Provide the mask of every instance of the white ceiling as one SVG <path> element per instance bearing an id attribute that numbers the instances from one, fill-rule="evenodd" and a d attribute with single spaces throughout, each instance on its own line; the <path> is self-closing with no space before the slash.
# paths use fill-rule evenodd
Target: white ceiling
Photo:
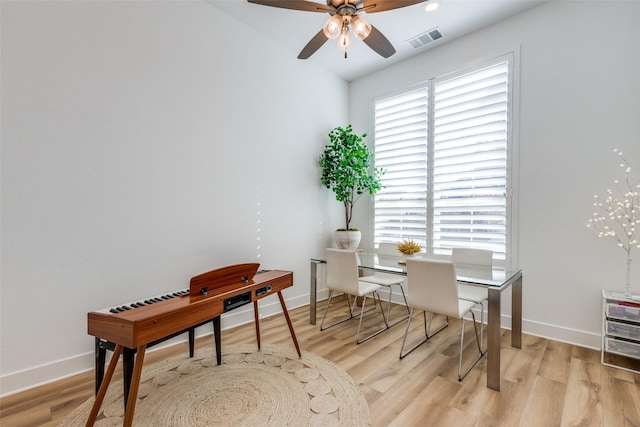
<path id="1" fill-rule="evenodd" d="M 387 37 L 396 49 L 396 54 L 387 59 L 382 58 L 361 41 L 353 37 L 347 60 L 335 45 L 335 40 L 329 40 L 307 60 L 316 63 L 348 81 L 352 80 L 472 32 L 542 3 L 547 0 L 439 0 L 440 6 L 435 12 L 424 12 L 424 3 L 388 11 L 370 14 L 363 13 L 367 20 Z M 306 44 L 322 27 L 329 15 L 325 13 L 306 12 L 265 6 L 249 3 L 245 0 L 205 0 L 234 18 L 248 25 L 269 38 L 284 45 L 291 50 L 291 55 L 295 57 Z M 407 40 L 436 27 L 442 32 L 443 38 L 416 49 L 409 45 Z"/>

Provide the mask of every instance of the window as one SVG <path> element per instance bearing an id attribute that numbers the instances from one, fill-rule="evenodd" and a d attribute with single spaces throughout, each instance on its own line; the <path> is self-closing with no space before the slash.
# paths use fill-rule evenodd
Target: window
<path id="1" fill-rule="evenodd" d="M 449 255 L 452 247 L 473 247 L 493 250 L 495 259 L 506 259 L 510 231 L 508 197 L 509 188 L 510 116 L 510 59 L 503 58 L 488 65 L 456 74 L 431 79 L 422 86 L 403 93 L 374 100 L 375 126 L 375 166 L 387 170 L 382 178 L 384 188 L 374 197 L 374 243 L 395 242 L 410 238 L 422 244 L 429 255 Z"/>

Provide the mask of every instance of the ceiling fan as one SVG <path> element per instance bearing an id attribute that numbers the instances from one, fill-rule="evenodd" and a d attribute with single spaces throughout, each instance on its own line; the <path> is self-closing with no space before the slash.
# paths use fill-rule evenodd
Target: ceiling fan
<path id="1" fill-rule="evenodd" d="M 325 0 L 327 5 L 304 0 L 248 0 L 248 2 L 267 6 L 311 12 L 329 13 L 330 17 L 319 32 L 311 39 L 298 55 L 297 59 L 307 59 L 314 53 L 329 39 L 337 39 L 337 46 L 344 51 L 344 55 L 347 59 L 347 49 L 350 45 L 349 24 L 355 36 L 363 41 L 372 49 L 384 58 L 388 58 L 394 54 L 396 50 L 386 37 L 376 28 L 359 15 L 360 12 L 372 13 L 401 8 L 424 2 L 426 0 Z"/>

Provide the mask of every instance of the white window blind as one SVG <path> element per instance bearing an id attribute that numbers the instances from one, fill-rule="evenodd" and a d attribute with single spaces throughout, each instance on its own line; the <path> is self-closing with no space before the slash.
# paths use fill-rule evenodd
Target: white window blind
<path id="1" fill-rule="evenodd" d="M 449 255 L 452 247 L 471 247 L 491 249 L 496 259 L 505 259 L 508 228 L 507 219 L 507 160 L 509 117 L 509 63 L 504 61 L 451 78 L 437 78 L 429 81 L 424 88 L 377 100 L 375 104 L 375 154 L 376 166 L 388 170 L 383 177 L 384 189 L 375 196 L 375 243 L 390 242 L 411 238 L 424 245 L 428 254 Z"/>
<path id="2" fill-rule="evenodd" d="M 427 189 L 427 114 L 428 89 L 424 88 L 375 102 L 375 166 L 386 171 L 382 179 L 384 188 L 376 194 L 374 201 L 375 205 L 374 238 L 376 243 L 383 242 L 396 243 L 406 238 L 411 238 L 424 244 L 426 239 L 427 199 L 426 195 Z"/>
<path id="3" fill-rule="evenodd" d="M 474 247 L 494 250 L 495 257 L 504 259 L 505 252 L 507 143 L 508 72 L 507 63 L 501 63 L 459 77 L 435 83 L 434 92 L 433 239 L 434 253 L 448 253 L 451 247 Z"/>

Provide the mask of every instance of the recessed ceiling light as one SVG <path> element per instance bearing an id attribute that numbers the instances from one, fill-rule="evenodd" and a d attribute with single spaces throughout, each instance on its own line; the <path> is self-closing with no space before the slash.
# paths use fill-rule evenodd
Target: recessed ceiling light
<path id="1" fill-rule="evenodd" d="M 435 11 L 439 6 L 439 2 L 435 1 L 436 0 L 432 0 L 427 2 L 424 8 L 425 11 L 430 12 Z"/>

